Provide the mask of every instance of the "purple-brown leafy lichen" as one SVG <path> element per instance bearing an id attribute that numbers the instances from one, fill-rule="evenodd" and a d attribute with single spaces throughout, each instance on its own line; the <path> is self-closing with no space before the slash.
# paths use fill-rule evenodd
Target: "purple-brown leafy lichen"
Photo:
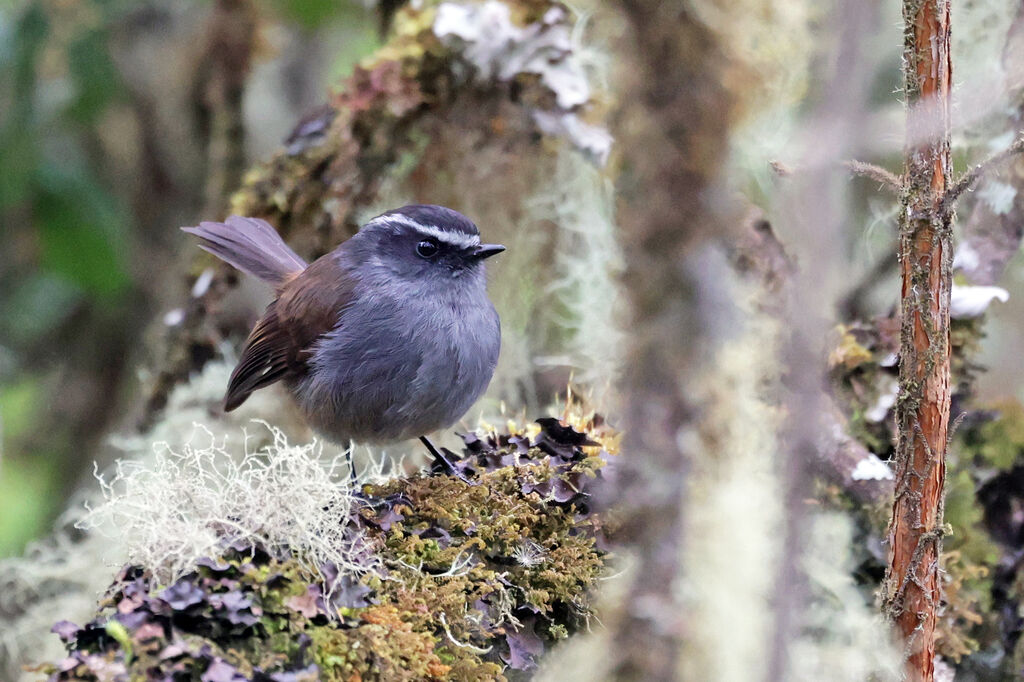
<path id="1" fill-rule="evenodd" d="M 160 584 L 153 572 L 136 565 L 123 568 L 102 600 L 96 617 L 82 627 L 63 621 L 53 627 L 69 652 L 63 660 L 40 667 L 55 682 L 78 680 L 199 680 L 206 682 L 337 680 L 503 680 L 531 669 L 549 646 L 585 625 L 592 614 L 592 590 L 604 566 L 603 518 L 589 502 L 616 437 L 595 418 L 581 431 L 555 419 L 542 419 L 533 432 L 466 434 L 462 457 L 448 451 L 457 471 L 454 475 L 438 471 L 361 486 L 360 501 L 339 524 L 359 526 L 378 559 L 379 569 L 358 576 L 330 566 L 304 567 L 293 552 L 269 553 L 264 547 L 226 539 L 217 555 L 205 557 L 170 584 Z"/>

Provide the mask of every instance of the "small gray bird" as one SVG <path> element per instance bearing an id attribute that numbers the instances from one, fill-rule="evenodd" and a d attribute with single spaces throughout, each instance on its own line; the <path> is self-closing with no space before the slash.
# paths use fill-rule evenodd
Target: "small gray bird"
<path id="1" fill-rule="evenodd" d="M 265 220 L 232 216 L 226 223 L 206 222 L 182 229 L 201 238 L 201 247 L 239 269 L 272 284 L 277 294 L 249 335 L 238 364 L 231 376 L 225 399 L 227 412 L 241 405 L 253 391 L 283 380 L 312 428 L 334 441 L 378 443 L 417 437 L 454 424 L 484 392 L 494 372 L 500 349 L 500 320 L 487 295 L 484 260 L 505 250 L 501 245 L 481 244 L 477 225 L 458 212 L 438 205 L 411 205 L 375 217 L 332 252 L 308 264 L 292 251 Z M 436 457 L 437 451 L 422 437 Z"/>

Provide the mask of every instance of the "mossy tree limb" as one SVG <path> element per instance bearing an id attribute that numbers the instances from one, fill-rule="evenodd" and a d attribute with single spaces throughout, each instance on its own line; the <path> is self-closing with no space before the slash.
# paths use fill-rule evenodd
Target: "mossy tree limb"
<path id="1" fill-rule="evenodd" d="M 36 668 L 52 682 L 96 682 L 100 680 L 179 680 L 279 682 L 522 681 L 549 647 L 588 626 L 594 616 L 593 593 L 605 565 L 606 521 L 587 500 L 601 486 L 608 447 L 617 452 L 618 436 L 598 416 L 569 413 L 565 422 L 552 417 L 507 433 L 466 434 L 461 458 L 450 450 L 458 476 L 435 471 L 352 486 L 333 463 L 324 465 L 316 445 L 293 447 L 276 431 L 274 445 L 246 456 L 260 480 L 270 480 L 264 499 L 282 491 L 315 500 L 296 517 L 261 516 L 261 506 L 232 505 L 252 483 L 249 464 L 214 475 L 222 448 L 169 452 L 151 470 L 128 468 L 113 481 L 102 509 L 115 516 L 124 513 L 145 525 L 162 523 L 154 508 L 139 512 L 138 496 L 151 497 L 148 483 L 172 466 L 194 493 L 174 497 L 200 498 L 204 492 L 237 492 L 210 516 L 209 504 L 178 510 L 214 533 L 215 542 L 187 558 L 173 549 L 161 558 L 164 543 L 188 542 L 195 529 L 178 538 L 168 529 L 154 555 L 142 548 L 114 579 L 93 617 L 82 627 L 63 620 L 52 629 L 65 643 L 68 656 Z"/>
<path id="2" fill-rule="evenodd" d="M 908 105 L 905 167 L 900 224 L 901 309 L 900 390 L 897 406 L 896 490 L 889 530 L 889 554 L 884 599 L 886 614 L 905 640 L 906 679 L 931 681 L 934 677 L 935 627 L 942 596 L 939 569 L 941 547 L 947 440 L 950 410 L 950 324 L 949 307 L 952 278 L 952 247 L 951 216 L 943 201 L 950 179 L 950 103 L 951 71 L 949 3 L 943 0 L 905 0 L 904 83 Z"/>

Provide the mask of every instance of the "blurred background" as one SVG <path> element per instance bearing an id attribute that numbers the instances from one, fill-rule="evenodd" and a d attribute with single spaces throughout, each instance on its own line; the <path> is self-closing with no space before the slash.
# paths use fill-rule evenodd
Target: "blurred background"
<path id="1" fill-rule="evenodd" d="M 693 604 L 692 679 L 750 679 L 774 641 L 775 610 L 775 574 L 787 514 L 783 484 L 811 464 L 794 462 L 783 413 L 792 406 L 779 375 L 806 362 L 812 385 L 827 373 L 843 431 L 856 440 L 855 459 L 892 454 L 894 313 L 899 293 L 895 255 L 898 200 L 876 179 L 850 175 L 839 164 L 853 158 L 901 173 L 905 115 L 901 89 L 902 22 L 898 3 L 796 0 L 682 3 L 696 30 L 681 20 L 675 52 L 654 40 L 663 21 L 636 8 L 658 3 L 518 0 L 458 3 L 334 0 L 7 0 L 0 7 L 0 557 L 14 557 L 68 523 L 69 502 L 94 493 L 93 466 L 145 452 L 154 440 L 184 439 L 193 421 L 233 430 L 252 417 L 275 417 L 306 438 L 280 394 L 266 390 L 231 422 L 215 408 L 238 345 L 268 298 L 266 293 L 199 252 L 177 228 L 235 212 L 266 217 L 304 257 L 319 256 L 380 211 L 411 202 L 443 203 L 472 216 L 488 239 L 511 246 L 491 273 L 491 292 L 504 322 L 501 366 L 490 391 L 468 420 L 540 415 L 571 384 L 613 423 L 624 423 L 644 380 L 645 339 L 694 345 L 660 360 L 664 374 L 688 379 L 676 398 L 690 403 L 668 448 L 693 450 L 673 474 L 690 476 L 662 500 L 684 519 L 689 545 L 667 547 L 690 580 L 676 591 Z M 806 489 L 800 512 L 837 522 L 810 527 L 792 554 L 807 553 L 807 584 L 793 589 L 831 618 L 808 619 L 816 654 L 804 656 L 803 680 L 844 662 L 847 679 L 865 679 L 883 667 L 856 654 L 883 649 L 872 598 L 881 576 L 885 492 L 838 469 Z M 1000 286 L 962 322 L 956 380 L 978 414 L 1023 414 L 1024 368 L 1019 359 L 1024 320 L 1024 261 L 1018 247 L 1024 222 L 1024 166 L 1017 160 L 986 177 L 958 206 L 957 238 L 985 258 L 958 262 L 958 286 Z M 961 609 L 952 609 L 944 656 L 964 661 L 965 679 L 998 679 L 1024 628 L 1012 593 L 1024 532 L 996 548 L 990 517 L 1005 525 L 1024 501 L 1009 489 L 986 499 L 997 473 L 1023 472 L 1024 428 L 1014 423 L 999 467 L 965 444 L 949 516 L 962 529 Z M 953 4 L 954 164 L 957 173 L 1010 144 L 1021 127 L 1024 52 L 1021 3 L 1009 0 L 964 0 Z M 686 229 L 674 264 L 691 275 L 637 294 L 646 255 Z M 682 302 L 670 324 L 645 328 L 630 323 L 674 295 Z M 675 84 L 660 70 L 635 68 L 664 49 L 686 67 Z M 430 11 L 443 4 L 487 9 L 450 15 L 443 32 Z M 75 587 L 85 609 L 105 582 L 102 573 Z M 57 607 L 46 607 L 19 643 L 28 649 Z M 637 213 L 646 203 L 665 231 L 637 229 Z M 643 495 L 622 495 L 639 514 L 662 509 Z M 637 536 L 640 557 L 654 556 L 656 543 Z M 667 176 L 661 195 L 638 180 Z M 741 625 L 720 615 L 738 610 L 750 615 Z M 679 163 L 658 165 L 677 150 Z"/>
<path id="2" fill-rule="evenodd" d="M 350 74 L 355 63 L 379 45 L 379 13 L 357 2 L 134 2 L 5 2 L 0 10 L 0 421 L 2 428 L 0 476 L 0 556 L 20 553 L 27 541 L 46 532 L 91 464 L 96 448 L 111 429 L 131 428 L 142 386 L 139 374 L 147 365 L 147 334 L 159 334 L 163 315 L 179 306 L 187 291 L 180 273 L 193 248 L 176 228 L 222 212 L 210 186 L 211 119 L 226 107 L 210 82 L 220 58 L 238 59 L 236 172 L 277 149 L 304 113 L 326 101 L 328 90 Z M 225 22 L 241 36 L 225 35 Z"/>

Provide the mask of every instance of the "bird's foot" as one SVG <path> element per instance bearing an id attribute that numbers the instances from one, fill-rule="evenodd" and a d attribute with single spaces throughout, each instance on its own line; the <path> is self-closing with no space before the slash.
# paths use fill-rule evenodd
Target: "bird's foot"
<path id="1" fill-rule="evenodd" d="M 451 475 L 455 476 L 464 482 L 471 485 L 474 484 L 462 472 L 458 470 L 450 459 L 442 452 L 443 448 L 439 450 L 427 437 L 421 435 L 420 439 L 434 459 L 433 465 L 446 471 Z"/>

